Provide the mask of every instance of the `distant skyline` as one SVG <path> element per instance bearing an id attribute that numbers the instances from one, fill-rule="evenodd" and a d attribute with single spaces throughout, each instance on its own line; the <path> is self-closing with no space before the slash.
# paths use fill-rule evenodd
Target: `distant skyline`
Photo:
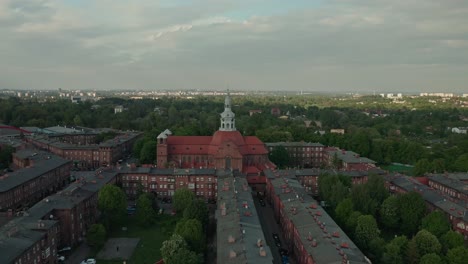
<path id="1" fill-rule="evenodd" d="M 215 90 L 229 88 L 235 90 L 329 92 L 443 92 L 468 93 L 468 0 L 394 0 L 390 1 L 362 0 L 131 0 L 0 0 L 0 89 L 97 89 L 179 90 L 190 89 Z"/>

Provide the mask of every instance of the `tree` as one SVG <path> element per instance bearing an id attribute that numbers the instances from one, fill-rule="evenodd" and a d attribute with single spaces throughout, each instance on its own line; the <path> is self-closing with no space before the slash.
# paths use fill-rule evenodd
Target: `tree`
<path id="1" fill-rule="evenodd" d="M 136 204 L 137 208 L 136 215 L 137 223 L 143 227 L 147 227 L 155 223 L 156 217 L 156 213 L 153 208 L 152 206 L 153 202 L 153 198 L 151 194 L 145 193 L 144 193 L 139 196 Z"/>
<path id="2" fill-rule="evenodd" d="M 194 252 L 189 250 L 186 242 L 183 237 L 177 234 L 173 234 L 169 240 L 164 241 L 162 246 L 160 250 L 161 250 L 161 254 L 165 264 L 201 264 L 202 262 L 201 258 Z"/>
<path id="3" fill-rule="evenodd" d="M 166 262 L 164 263 L 171 264 L 199 264 L 203 263 L 201 257 L 194 252 L 186 248 L 180 248 L 172 258 Z"/>
<path id="4" fill-rule="evenodd" d="M 413 239 L 415 241 L 419 254 L 422 256 L 426 254 L 433 253 L 440 253 L 442 247 L 436 236 L 435 236 L 428 231 L 423 229 L 416 234 Z"/>
<path id="5" fill-rule="evenodd" d="M 373 200 L 377 201 L 378 204 L 381 204 L 389 195 L 388 191 L 385 186 L 385 181 L 383 177 L 379 175 L 371 174 L 370 174 L 368 178 L 368 180 L 365 184 L 366 187 L 370 196 Z"/>
<path id="6" fill-rule="evenodd" d="M 464 155 L 460 155 L 455 161 L 453 165 L 454 169 L 457 171 L 468 171 L 468 154 L 462 154 Z"/>
<path id="7" fill-rule="evenodd" d="M 98 197 L 98 206 L 102 213 L 103 220 L 107 228 L 110 228 L 117 224 L 120 224 L 123 220 L 126 214 L 127 201 L 125 193 L 118 187 L 114 185 L 108 184 L 103 187 L 99 192 Z"/>
<path id="8" fill-rule="evenodd" d="M 430 253 L 425 255 L 421 258 L 419 263 L 422 264 L 442 264 L 444 263 L 439 255 L 438 255 L 434 253 Z"/>
<path id="9" fill-rule="evenodd" d="M 175 191 L 173 198 L 173 208 L 179 212 L 183 212 L 192 202 L 195 198 L 195 197 L 194 193 L 187 188 L 180 188 Z"/>
<path id="10" fill-rule="evenodd" d="M 407 235 L 411 235 L 415 233 L 418 229 L 420 225 L 422 217 L 423 217 L 426 211 L 426 205 L 423 199 L 419 193 L 413 192 L 402 194 L 399 198 L 400 209 L 401 223 L 401 230 Z"/>
<path id="11" fill-rule="evenodd" d="M 208 223 L 209 212 L 207 207 L 206 202 L 200 199 L 195 199 L 190 203 L 188 207 L 184 210 L 183 215 L 184 219 L 196 219 L 200 221 L 205 230 Z"/>
<path id="12" fill-rule="evenodd" d="M 132 150 L 132 153 L 135 158 L 140 159 L 140 157 L 141 151 L 146 142 L 145 138 L 142 138 L 138 140 L 134 143 Z"/>
<path id="13" fill-rule="evenodd" d="M 413 169 L 414 171 L 414 175 L 419 176 L 421 176 L 428 172 L 430 172 L 432 169 L 431 163 L 427 160 L 429 159 L 424 158 L 417 161 Z"/>
<path id="14" fill-rule="evenodd" d="M 420 254 L 415 240 L 413 239 L 409 241 L 406 250 L 406 263 L 413 264 L 418 264 L 420 259 Z"/>
<path id="15" fill-rule="evenodd" d="M 445 160 L 442 158 L 437 158 L 439 159 L 434 159 L 432 162 L 432 170 L 436 173 L 443 173 L 446 169 Z"/>
<path id="16" fill-rule="evenodd" d="M 449 264 L 464 264 L 468 258 L 468 249 L 463 246 L 460 246 L 449 250 L 447 254 L 447 259 Z"/>
<path id="17" fill-rule="evenodd" d="M 440 241 L 443 247 L 444 252 L 446 252 L 451 249 L 464 245 L 464 240 L 463 236 L 460 233 L 450 230 L 445 233 L 445 234 L 441 236 Z"/>
<path id="18" fill-rule="evenodd" d="M 386 243 L 384 239 L 380 237 L 376 237 L 369 242 L 369 250 L 370 254 L 369 256 L 373 261 L 373 263 L 378 263 L 381 259 L 384 253 Z"/>
<path id="19" fill-rule="evenodd" d="M 356 243 L 362 247 L 364 249 L 369 249 L 370 241 L 371 241 L 379 236 L 380 231 L 378 228 L 377 223 L 375 219 L 372 215 L 363 215 L 359 217 L 357 221 L 357 225 L 355 231 L 355 235 Z"/>
<path id="20" fill-rule="evenodd" d="M 381 206 L 380 211 L 380 220 L 384 227 L 388 228 L 389 229 L 395 229 L 398 227 L 400 220 L 399 205 L 399 201 L 398 197 L 394 196 L 389 196 L 388 198 L 384 200 Z"/>
<path id="21" fill-rule="evenodd" d="M 449 231 L 451 226 L 447 218 L 442 212 L 438 211 L 434 211 L 422 218 L 422 222 L 421 226 L 423 230 L 424 228 L 437 237 L 440 237 L 448 231 Z"/>
<path id="22" fill-rule="evenodd" d="M 6 145 L 2 146 L 0 146 L 0 169 L 3 169 L 8 167 L 12 161 L 12 155 L 15 151 L 15 149 L 13 147 Z"/>
<path id="23" fill-rule="evenodd" d="M 408 243 L 408 239 L 404 236 L 400 236 L 396 237 L 388 243 L 385 247 L 385 252 L 383 256 L 382 261 L 386 264 L 404 264 L 405 262 L 405 254 Z"/>
<path id="24" fill-rule="evenodd" d="M 347 230 L 355 230 L 357 225 L 358 218 L 363 215 L 358 211 L 355 211 L 351 213 L 348 218 L 345 225 L 346 225 Z"/>
<path id="25" fill-rule="evenodd" d="M 350 197 L 346 199 L 342 200 L 337 206 L 335 209 L 335 213 L 337 221 L 343 225 L 347 222 L 346 221 L 350 215 L 351 215 L 354 210 L 353 207 L 353 203 Z"/>
<path id="26" fill-rule="evenodd" d="M 200 221 L 196 219 L 183 219 L 177 223 L 174 233 L 182 236 L 187 243 L 189 248 L 197 252 L 202 252 L 204 248 L 205 242 L 205 234 L 202 225 Z"/>
<path id="27" fill-rule="evenodd" d="M 290 158 L 289 154 L 284 146 L 275 146 L 271 152 L 269 153 L 269 157 L 270 161 L 271 161 L 280 168 L 284 168 L 290 165 Z"/>
<path id="28" fill-rule="evenodd" d="M 368 187 L 365 185 L 354 185 L 351 190 L 351 197 L 356 210 L 360 211 L 361 213 L 366 214 L 375 215 L 378 206 L 378 202 L 371 197 L 369 191 Z"/>
<path id="29" fill-rule="evenodd" d="M 325 173 L 319 176 L 318 180 L 319 192 L 321 199 L 327 202 L 330 207 L 335 208 L 337 204 L 347 197 L 349 193 L 347 183 L 344 177 L 340 177 L 340 175 L 332 175 Z"/>
<path id="30" fill-rule="evenodd" d="M 100 248 L 105 243 L 106 239 L 106 231 L 105 227 L 101 224 L 93 224 L 89 229 L 86 235 L 87 241 L 88 244 L 96 248 Z"/>
<path id="31" fill-rule="evenodd" d="M 145 142 L 145 143 L 141 149 L 140 156 L 139 154 L 140 160 L 140 162 L 144 164 L 153 164 L 156 159 L 156 150 L 157 142 L 152 140 Z"/>

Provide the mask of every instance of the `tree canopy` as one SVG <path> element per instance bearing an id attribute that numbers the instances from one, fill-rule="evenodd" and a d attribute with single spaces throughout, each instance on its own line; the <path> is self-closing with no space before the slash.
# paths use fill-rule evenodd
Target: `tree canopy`
<path id="1" fill-rule="evenodd" d="M 165 264 L 201 264 L 203 259 L 199 256 L 194 252 L 188 249 L 188 246 L 186 242 L 183 237 L 177 234 L 173 234 L 169 239 L 163 242 L 161 249 L 161 254 Z"/>
<path id="2" fill-rule="evenodd" d="M 426 230 L 428 231 L 437 237 L 441 237 L 442 235 L 446 233 L 450 230 L 451 226 L 446 216 L 441 212 L 436 210 L 432 212 L 425 216 L 422 220 L 421 227 Z"/>
<path id="3" fill-rule="evenodd" d="M 98 206 L 102 213 L 103 219 L 108 228 L 112 227 L 117 224 L 120 224 L 126 214 L 127 200 L 125 193 L 118 187 L 114 185 L 108 184 L 103 187 L 99 192 L 98 197 Z"/>
<path id="4" fill-rule="evenodd" d="M 153 200 L 154 198 L 152 194 L 146 193 L 144 193 L 139 196 L 136 204 L 137 208 L 136 213 L 136 217 L 138 224 L 144 227 L 146 227 L 150 226 L 155 223 L 156 219 L 156 213 L 153 208 Z"/>
<path id="5" fill-rule="evenodd" d="M 362 248 L 367 249 L 369 248 L 369 243 L 374 239 L 378 238 L 380 233 L 380 231 L 378 228 L 377 223 L 375 219 L 372 215 L 361 215 L 357 220 L 357 224 L 356 229 L 354 235 L 355 235 L 356 243 L 362 247 Z"/>
<path id="6" fill-rule="evenodd" d="M 86 234 L 87 243 L 91 246 L 95 247 L 96 248 L 100 248 L 105 243 L 106 239 L 106 231 L 105 227 L 101 224 L 93 224 L 89 229 Z"/>
<path id="7" fill-rule="evenodd" d="M 174 233 L 182 236 L 187 243 L 190 249 L 196 252 L 202 252 L 204 248 L 205 240 L 205 234 L 202 225 L 200 221 L 196 219 L 181 219 L 177 224 Z"/>
<path id="8" fill-rule="evenodd" d="M 173 198 L 173 206 L 176 211 L 183 213 L 183 212 L 192 202 L 195 198 L 195 194 L 190 190 L 187 188 L 180 188 L 175 191 Z"/>
<path id="9" fill-rule="evenodd" d="M 208 219 L 209 215 L 208 208 L 205 201 L 201 199 L 194 199 L 185 209 L 183 213 L 184 220 L 185 219 L 195 219 L 199 221 L 200 221 L 205 230 L 208 223 Z"/>
<path id="10" fill-rule="evenodd" d="M 407 235 L 411 235 L 417 232 L 421 222 L 421 220 L 424 215 L 426 211 L 426 205 L 423 199 L 419 193 L 413 192 L 409 192 L 399 196 L 400 211 L 401 221 L 401 230 Z"/>

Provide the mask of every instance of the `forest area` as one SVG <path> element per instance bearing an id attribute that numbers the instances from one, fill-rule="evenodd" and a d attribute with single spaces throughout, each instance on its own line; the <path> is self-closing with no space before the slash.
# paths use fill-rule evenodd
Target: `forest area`
<path id="1" fill-rule="evenodd" d="M 427 172 L 468 171 L 468 135 L 451 133 L 450 127 L 467 127 L 468 110 L 458 101 L 445 101 L 435 104 L 421 97 L 406 99 L 407 104 L 394 104 L 389 100 L 376 96 L 367 96 L 358 98 L 348 97 L 304 96 L 233 96 L 233 110 L 236 114 L 236 126 L 243 135 L 253 135 L 258 137 L 264 142 L 283 142 L 294 141 L 317 142 L 327 146 L 334 146 L 350 150 L 376 161 L 381 167 L 395 162 L 414 166 L 413 175 L 421 175 Z M 105 98 L 95 102 L 88 101 L 76 104 L 66 100 L 57 100 L 42 102 L 35 100 L 21 100 L 15 97 L 0 99 L 0 123 L 19 127 L 26 126 L 46 127 L 60 125 L 65 126 L 106 127 L 123 130 L 136 130 L 145 132 L 145 138 L 136 144 L 134 154 L 146 164 L 155 161 L 154 150 L 156 136 L 167 127 L 176 135 L 212 135 L 219 127 L 219 115 L 223 110 L 224 96 L 203 97 L 197 96 L 190 99 L 171 97 L 135 100 L 122 98 Z M 282 119 L 270 112 L 272 108 L 280 108 Z M 337 128 L 346 130 L 344 135 L 328 133 Z M 118 105 L 124 106 L 125 111 L 115 114 L 113 108 Z M 257 114 L 250 115 L 249 110 L 259 110 Z"/>

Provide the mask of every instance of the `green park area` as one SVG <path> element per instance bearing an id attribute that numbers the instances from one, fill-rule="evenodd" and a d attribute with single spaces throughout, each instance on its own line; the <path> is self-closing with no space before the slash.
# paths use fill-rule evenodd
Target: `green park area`
<path id="1" fill-rule="evenodd" d="M 381 168 L 390 172 L 396 172 L 410 176 L 413 176 L 413 168 L 415 167 L 411 166 L 397 163 L 393 163 L 389 165 L 384 165 L 380 166 Z"/>
<path id="2" fill-rule="evenodd" d="M 155 225 L 148 227 L 143 227 L 138 225 L 134 215 L 127 216 L 123 225 L 123 228 L 113 230 L 109 235 L 108 239 L 115 238 L 139 238 L 140 240 L 130 259 L 125 262 L 128 264 L 155 263 L 162 258 L 160 250 L 162 243 L 170 237 L 178 220 L 180 220 L 180 216 L 173 216 L 163 214 L 165 215 L 159 215 Z M 104 260 L 98 259 L 97 262 L 101 264 L 122 264 L 123 260 Z"/>

